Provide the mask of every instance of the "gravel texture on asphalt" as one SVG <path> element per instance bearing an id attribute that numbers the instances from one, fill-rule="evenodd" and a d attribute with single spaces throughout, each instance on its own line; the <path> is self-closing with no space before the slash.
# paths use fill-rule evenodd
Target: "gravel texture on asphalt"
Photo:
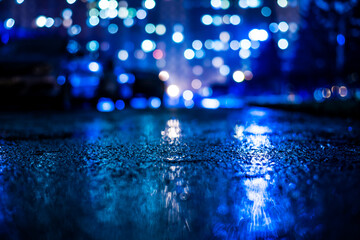
<path id="1" fill-rule="evenodd" d="M 360 232 L 360 123 L 354 120 L 335 118 L 317 117 L 300 113 L 291 113 L 261 108 L 251 107 L 240 110 L 166 110 L 142 111 L 128 110 L 111 113 L 83 112 L 59 113 L 1 113 L 0 118 L 0 239 L 221 239 L 359 239 Z"/>

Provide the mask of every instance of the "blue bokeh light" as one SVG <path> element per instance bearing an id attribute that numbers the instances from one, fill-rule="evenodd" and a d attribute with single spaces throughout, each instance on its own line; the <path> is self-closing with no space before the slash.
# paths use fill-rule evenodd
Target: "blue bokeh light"
<path id="1" fill-rule="evenodd" d="M 114 111 L 115 107 L 114 103 L 111 99 L 107 98 L 100 98 L 98 102 L 97 107 L 98 111 L 103 112 L 110 112 Z"/>

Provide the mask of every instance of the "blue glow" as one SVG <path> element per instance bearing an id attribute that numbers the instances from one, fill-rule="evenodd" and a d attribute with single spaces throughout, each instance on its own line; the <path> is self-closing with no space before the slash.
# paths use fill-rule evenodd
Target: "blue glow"
<path id="1" fill-rule="evenodd" d="M 123 110 L 125 107 L 125 102 L 122 100 L 117 100 L 115 104 L 116 108 L 116 109 L 121 110 Z"/>
<path id="2" fill-rule="evenodd" d="M 220 103 L 218 99 L 210 98 L 205 98 L 201 101 L 201 105 L 203 108 L 210 109 L 216 109 L 220 107 Z"/>
<path id="3" fill-rule="evenodd" d="M 250 115 L 254 116 L 255 117 L 262 117 L 266 115 L 266 112 L 261 110 L 252 110 L 251 112 L 250 110 Z"/>
<path id="4" fill-rule="evenodd" d="M 157 97 L 151 97 L 149 100 L 149 104 L 151 108 L 158 109 L 161 105 L 161 99 Z"/>
<path id="5" fill-rule="evenodd" d="M 337 37 L 337 41 L 340 46 L 343 46 L 344 45 L 346 40 L 345 41 L 345 36 L 341 34 L 338 34 Z"/>
<path id="6" fill-rule="evenodd" d="M 120 89 L 120 95 L 125 99 L 129 99 L 133 94 L 132 88 L 131 87 L 127 85 L 123 85 Z"/>
<path id="7" fill-rule="evenodd" d="M 99 83 L 99 77 L 95 76 L 86 76 L 78 74 L 71 74 L 69 78 L 69 80 L 72 86 L 75 88 L 79 87 L 83 87 L 88 86 L 97 87 Z"/>
<path id="8" fill-rule="evenodd" d="M 67 47 L 67 51 L 72 54 L 74 54 L 78 52 L 80 48 L 80 47 L 79 43 L 74 40 L 70 40 L 68 43 Z"/>
<path id="9" fill-rule="evenodd" d="M 100 98 L 98 102 L 97 107 L 98 111 L 103 112 L 112 112 L 115 108 L 114 102 L 111 99 L 107 98 Z"/>
<path id="10" fill-rule="evenodd" d="M 126 18 L 125 20 L 124 18 L 123 24 L 124 22 L 124 26 L 129 27 L 133 26 L 135 22 L 133 18 Z"/>
<path id="11" fill-rule="evenodd" d="M 213 20 L 213 25 L 218 26 L 220 26 L 222 23 L 222 17 L 218 15 L 214 15 Z"/>
<path id="12" fill-rule="evenodd" d="M 74 36 L 78 35 L 81 31 L 81 27 L 79 25 L 75 25 L 73 26 L 68 29 L 68 33 L 70 36 Z M 53 24 L 50 23 L 47 27 L 51 27 Z M 48 19 L 50 19 L 49 17 Z M 53 19 L 52 21 L 54 21 Z"/>
<path id="13" fill-rule="evenodd" d="M 120 74 L 118 78 L 118 82 L 121 84 L 130 83 L 128 84 L 133 84 L 135 81 L 135 76 L 133 74 L 129 73 L 124 73 Z"/>
<path id="14" fill-rule="evenodd" d="M 99 49 L 99 45 L 98 41 L 93 40 L 89 42 L 88 43 L 86 47 L 88 51 L 97 51 Z"/>
<path id="15" fill-rule="evenodd" d="M 150 23 L 149 23 L 145 25 L 145 29 L 146 33 L 151 34 L 155 32 L 156 30 L 156 28 L 154 24 Z"/>
<path id="16" fill-rule="evenodd" d="M 118 78 L 118 82 L 122 84 L 127 83 L 129 79 L 129 78 L 128 74 L 122 73 L 124 74 L 120 74 Z"/>
<path id="17" fill-rule="evenodd" d="M 174 32 L 183 32 L 184 30 L 184 26 L 181 24 L 175 24 L 173 28 Z"/>
<path id="18" fill-rule="evenodd" d="M 8 33 L 4 33 L 3 35 L 2 33 L 1 40 L 4 44 L 7 44 L 9 40 L 10 37 Z"/>
<path id="19" fill-rule="evenodd" d="M 118 32 L 118 26 L 115 24 L 110 24 L 108 27 L 108 31 L 110 34 L 114 34 Z"/>
<path id="20" fill-rule="evenodd" d="M 265 17 L 269 17 L 270 16 L 272 12 L 270 8 L 268 7 L 263 7 L 261 11 L 262 15 Z"/>
<path id="21" fill-rule="evenodd" d="M 66 80 L 65 76 L 58 76 L 57 81 L 58 84 L 61 85 L 65 84 Z"/>
<path id="22" fill-rule="evenodd" d="M 135 98 L 131 99 L 130 103 L 131 107 L 133 107 L 135 109 L 143 109 L 147 108 L 148 103 L 146 98 L 142 97 L 137 97 L 139 98 Z"/>
<path id="23" fill-rule="evenodd" d="M 274 33 L 277 33 L 279 31 L 278 24 L 274 22 L 272 23 L 270 23 L 269 26 L 269 30 Z"/>
<path id="24" fill-rule="evenodd" d="M 278 26 L 278 27 L 281 32 L 285 32 L 289 30 L 289 24 L 288 26 L 287 22 L 283 21 L 279 23 Z"/>
<path id="25" fill-rule="evenodd" d="M 100 19 L 96 16 L 91 16 L 88 20 L 87 24 L 89 27 L 93 27 L 98 25 L 100 21 Z"/>

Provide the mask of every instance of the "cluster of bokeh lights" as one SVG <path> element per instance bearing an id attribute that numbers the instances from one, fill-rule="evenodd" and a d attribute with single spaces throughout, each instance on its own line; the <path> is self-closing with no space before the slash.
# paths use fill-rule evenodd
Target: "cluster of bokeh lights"
<path id="1" fill-rule="evenodd" d="M 90 56 L 88 66 L 89 71 L 96 73 L 103 70 L 102 63 L 106 62 L 100 56 L 110 56 L 112 51 L 115 63 L 123 68 L 135 68 L 144 66 L 144 68 L 158 71 L 160 80 L 167 84 L 166 93 L 170 98 L 181 98 L 185 105 L 192 106 L 192 102 L 196 95 L 208 99 L 213 93 L 211 86 L 215 81 L 209 81 L 209 73 L 222 84 L 245 84 L 246 80 L 256 79 L 257 73 L 252 66 L 252 61 L 256 60 L 269 42 L 274 42 L 280 54 L 292 50 L 292 42 L 296 40 L 298 28 L 298 23 L 284 19 L 280 16 L 270 17 L 276 13 L 277 8 L 296 8 L 296 1 L 277 0 L 276 5 L 268 5 L 262 0 L 240 0 L 236 1 L 222 0 L 209 0 L 200 15 L 191 18 L 190 24 L 178 19 L 167 20 L 167 17 L 159 17 L 168 10 L 159 10 L 163 1 L 147 0 L 140 0 L 141 4 L 123 0 L 100 0 L 88 1 L 66 0 L 67 6 L 61 10 L 60 16 L 49 16 L 44 13 L 33 18 L 33 28 L 43 29 L 65 28 L 70 39 L 67 49 L 71 54 L 75 54 L 82 49 L 86 49 L 86 54 Z M 86 4 L 87 12 L 86 22 L 82 23 L 77 20 L 76 16 L 79 4 Z M 17 18 L 8 18 L 3 21 L 4 28 L 10 30 L 17 27 Z M 128 84 L 130 78 L 123 72 L 117 76 L 119 84 Z M 248 21 L 247 11 L 257 12 L 258 18 L 256 23 Z M 89 34 L 91 28 L 94 32 L 105 31 L 109 36 L 104 39 L 98 38 L 96 34 Z M 191 29 L 191 24 L 211 34 L 195 34 Z M 337 40 L 339 45 L 345 44 L 345 37 L 339 33 Z M 185 71 L 173 66 L 177 64 L 187 66 L 190 71 Z M 16 0 L 17 5 L 22 5 L 26 0 Z M 85 35 L 92 36 L 89 40 Z M 277 19 L 277 23 L 270 20 Z M 325 94 L 321 93 L 322 99 Z"/>

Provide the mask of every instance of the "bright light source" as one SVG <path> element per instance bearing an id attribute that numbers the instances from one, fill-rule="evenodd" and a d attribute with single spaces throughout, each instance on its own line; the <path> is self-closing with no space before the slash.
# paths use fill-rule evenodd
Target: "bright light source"
<path id="1" fill-rule="evenodd" d="M 103 112 L 110 112 L 114 110 L 115 108 L 114 102 L 111 99 L 107 98 L 102 98 L 100 99 L 99 100 L 97 106 L 98 111 Z"/>
<path id="2" fill-rule="evenodd" d="M 287 49 L 289 45 L 288 41 L 285 39 L 280 39 L 278 42 L 278 47 L 283 50 Z"/>
<path id="3" fill-rule="evenodd" d="M 224 31 L 225 32 L 221 32 L 219 37 L 222 42 L 228 42 L 230 39 L 230 34 L 228 32 Z"/>
<path id="4" fill-rule="evenodd" d="M 160 72 L 159 75 L 159 79 L 163 81 L 167 81 L 168 80 L 170 76 L 168 72 L 164 70 Z"/>
<path id="5" fill-rule="evenodd" d="M 201 49 L 203 45 L 201 41 L 199 40 L 194 40 L 192 44 L 192 47 L 196 50 L 200 50 Z"/>
<path id="6" fill-rule="evenodd" d="M 41 28 L 45 26 L 47 19 L 45 16 L 39 16 L 36 20 L 36 25 Z"/>
<path id="7" fill-rule="evenodd" d="M 251 40 L 258 41 L 266 41 L 268 38 L 268 34 L 266 30 L 262 29 L 254 29 L 249 32 L 249 37 Z"/>
<path id="8" fill-rule="evenodd" d="M 172 36 L 173 41 L 176 43 L 181 43 L 184 39 L 184 37 L 182 33 L 180 32 L 175 32 Z"/>
<path id="9" fill-rule="evenodd" d="M 105 9 L 109 8 L 110 4 L 109 1 L 105 0 L 100 0 L 98 4 L 99 8 L 103 10 L 104 9 Z"/>
<path id="10" fill-rule="evenodd" d="M 156 30 L 156 28 L 154 24 L 150 23 L 148 23 L 147 25 L 146 23 L 145 30 L 148 34 L 151 34 L 155 32 Z"/>
<path id="11" fill-rule="evenodd" d="M 216 109 L 220 107 L 220 103 L 219 100 L 211 98 L 204 98 L 201 102 L 202 107 L 209 109 Z"/>
<path id="12" fill-rule="evenodd" d="M 136 17 L 140 20 L 145 19 L 147 15 L 147 12 L 145 10 L 141 9 L 139 9 L 136 14 Z"/>
<path id="13" fill-rule="evenodd" d="M 118 78 L 118 82 L 122 84 L 127 83 L 129 80 L 129 75 L 124 73 L 122 74 L 120 74 Z"/>
<path id="14" fill-rule="evenodd" d="M 245 77 L 244 73 L 241 71 L 235 71 L 233 74 L 233 79 L 234 81 L 239 83 L 244 81 Z"/>
<path id="15" fill-rule="evenodd" d="M 286 0 L 278 0 L 277 3 L 280 7 L 284 8 L 288 5 L 288 1 Z"/>
<path id="16" fill-rule="evenodd" d="M 123 20 L 123 23 L 125 27 L 129 27 L 133 26 L 135 22 L 133 18 L 127 18 Z"/>
<path id="17" fill-rule="evenodd" d="M 158 109 L 161 105 L 161 99 L 157 97 L 151 97 L 149 100 L 149 104 L 151 108 Z"/>
<path id="18" fill-rule="evenodd" d="M 204 25 L 211 25 L 213 21 L 213 18 L 209 15 L 203 15 L 201 19 L 201 20 Z"/>
<path id="19" fill-rule="evenodd" d="M 14 26 L 15 22 L 15 20 L 11 18 L 10 18 L 6 20 L 5 19 L 4 26 L 6 29 L 10 29 Z"/>
<path id="20" fill-rule="evenodd" d="M 141 45 L 142 50 L 145 52 L 149 52 L 153 51 L 156 47 L 156 45 L 154 41 L 148 40 L 144 40 Z"/>
<path id="21" fill-rule="evenodd" d="M 230 48 L 235 51 L 239 49 L 240 47 L 240 43 L 236 40 L 232 40 L 230 43 Z"/>
<path id="22" fill-rule="evenodd" d="M 118 52 L 118 56 L 119 60 L 124 61 L 126 61 L 128 59 L 128 55 L 129 56 L 127 51 L 125 50 L 121 50 Z"/>
<path id="23" fill-rule="evenodd" d="M 230 71 L 230 70 L 229 66 L 225 65 L 222 65 L 219 69 L 219 71 L 222 76 L 226 76 L 229 75 Z"/>
<path id="24" fill-rule="evenodd" d="M 241 21 L 241 20 L 240 16 L 236 15 L 232 15 L 230 18 L 230 23 L 233 25 L 239 25 Z"/>
<path id="25" fill-rule="evenodd" d="M 223 1 L 219 0 L 211 0 L 210 2 L 212 7 L 215 9 L 217 9 L 221 8 L 221 2 Z"/>
<path id="26" fill-rule="evenodd" d="M 220 57 L 216 57 L 212 59 L 212 65 L 217 68 L 219 68 L 224 64 L 224 60 Z"/>
<path id="27" fill-rule="evenodd" d="M 189 60 L 193 59 L 195 56 L 195 52 L 191 49 L 186 49 L 184 52 L 184 57 Z"/>
<path id="28" fill-rule="evenodd" d="M 156 30 L 155 30 L 157 35 L 161 35 L 160 36 L 165 34 L 166 33 L 166 29 L 165 25 L 161 24 L 159 24 L 156 26 Z"/>
<path id="29" fill-rule="evenodd" d="M 71 9 L 67 8 L 68 9 L 65 9 L 62 11 L 62 15 L 64 19 L 70 19 L 72 17 L 72 13 L 73 14 Z"/>
<path id="30" fill-rule="evenodd" d="M 194 95 L 193 96 L 193 92 L 189 90 L 185 90 L 183 93 L 183 98 L 186 100 L 192 100 Z"/>
<path id="31" fill-rule="evenodd" d="M 86 46 L 87 50 L 91 52 L 96 51 L 99 49 L 99 45 L 98 41 L 94 40 L 90 41 L 89 41 Z"/>
<path id="32" fill-rule="evenodd" d="M 71 30 L 74 36 L 75 35 L 76 35 L 80 33 L 81 31 L 81 27 L 78 25 L 74 25 L 73 27 L 72 25 L 72 30 Z M 49 17 L 50 18 L 47 18 L 45 26 L 48 28 L 50 28 L 54 25 L 55 21 L 53 18 Z"/>
<path id="33" fill-rule="evenodd" d="M 195 89 L 200 89 L 202 85 L 202 83 L 199 79 L 195 79 L 191 82 L 191 86 Z"/>
<path id="34" fill-rule="evenodd" d="M 88 25 L 89 23 L 90 27 L 97 26 L 99 24 L 100 20 L 99 18 L 95 16 L 91 16 L 88 21 Z"/>
<path id="35" fill-rule="evenodd" d="M 96 62 L 93 62 L 89 63 L 88 67 L 91 72 L 98 72 L 100 69 L 100 65 Z"/>
<path id="36" fill-rule="evenodd" d="M 283 21 L 279 23 L 278 26 L 278 27 L 281 32 L 285 32 L 288 31 L 289 27 L 289 25 L 287 24 L 288 23 Z"/>
<path id="37" fill-rule="evenodd" d="M 251 51 L 248 49 L 241 49 L 239 52 L 239 54 L 240 58 L 245 59 L 249 58 L 251 54 Z"/>
<path id="38" fill-rule="evenodd" d="M 346 87 L 345 86 L 341 86 L 339 89 L 339 95 L 342 97 L 346 97 L 348 95 L 348 91 Z"/>
<path id="39" fill-rule="evenodd" d="M 152 9 L 156 6 L 156 2 L 153 0 L 145 0 L 143 4 L 143 6 L 147 9 L 151 10 Z"/>
<path id="40" fill-rule="evenodd" d="M 249 49 L 251 47 L 251 43 L 248 39 L 244 39 L 240 41 L 240 47 L 243 49 Z"/>
<path id="41" fill-rule="evenodd" d="M 169 85 L 167 89 L 167 93 L 170 97 L 174 97 L 174 98 L 179 96 L 180 90 L 178 86 L 174 85 L 170 85 L 170 87 Z"/>

